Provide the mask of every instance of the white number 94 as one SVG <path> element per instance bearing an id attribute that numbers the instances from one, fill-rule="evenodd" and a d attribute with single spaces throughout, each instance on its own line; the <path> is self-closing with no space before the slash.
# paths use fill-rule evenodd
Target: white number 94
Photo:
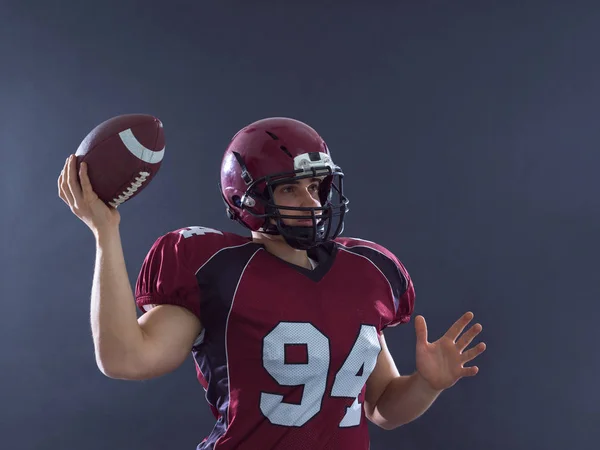
<path id="1" fill-rule="evenodd" d="M 304 386 L 301 403 L 297 404 L 285 403 L 282 395 L 261 392 L 260 407 L 261 411 L 274 425 L 301 427 L 320 411 L 325 394 L 330 361 L 330 352 L 329 339 L 310 323 L 298 322 L 281 322 L 263 339 L 263 364 L 268 373 L 282 386 Z M 353 404 L 348 408 L 339 426 L 344 427 L 359 426 L 362 415 L 362 406 L 358 401 L 358 397 L 367 379 L 375 367 L 378 355 L 381 349 L 376 328 L 371 325 L 362 325 L 357 338 L 344 363 L 337 373 L 331 391 L 331 396 L 354 398 Z M 307 362 L 303 364 L 285 362 L 285 345 L 306 345 Z"/>

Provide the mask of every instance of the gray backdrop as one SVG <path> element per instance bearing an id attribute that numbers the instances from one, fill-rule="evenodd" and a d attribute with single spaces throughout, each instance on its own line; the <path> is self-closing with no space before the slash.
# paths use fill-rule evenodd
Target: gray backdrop
<path id="1" fill-rule="evenodd" d="M 600 6 L 597 2 L 419 1 L 126 1 L 81 2 L 0 1 L 1 288 L 0 341 L 0 447 L 13 450 L 193 449 L 214 424 L 190 358 L 176 373 L 148 382 L 109 380 L 96 369 L 89 325 L 89 297 L 94 258 L 94 237 L 57 196 L 56 181 L 65 159 L 95 125 L 115 115 L 134 112 L 153 113 L 164 121 L 168 149 L 160 174 L 142 194 L 122 207 L 122 232 L 130 279 L 134 283 L 143 258 L 158 235 L 193 224 L 245 233 L 226 217 L 216 186 L 221 154 L 234 132 L 249 122 L 272 115 L 292 116 L 313 125 L 324 137 L 345 172 L 351 207 L 345 235 L 375 240 L 395 252 L 411 272 L 417 291 L 416 312 L 427 318 L 432 340 L 469 308 L 483 325 L 488 351 L 478 359 L 480 374 L 447 390 L 422 418 L 393 432 L 372 428 L 372 449 L 596 449 L 599 435 L 598 341 L 594 327 L 598 309 L 599 187 Z M 402 373 L 414 371 L 414 322 L 385 333 L 392 353 Z"/>

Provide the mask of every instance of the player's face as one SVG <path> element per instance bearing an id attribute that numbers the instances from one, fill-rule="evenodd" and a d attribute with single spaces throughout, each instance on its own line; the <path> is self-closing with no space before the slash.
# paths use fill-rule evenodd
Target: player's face
<path id="1" fill-rule="evenodd" d="M 278 185 L 274 191 L 274 203 L 281 206 L 302 207 L 320 207 L 319 194 L 319 186 L 322 180 L 321 178 L 304 178 L 290 183 Z M 282 219 L 285 224 L 291 226 L 313 226 L 312 219 L 303 220 L 299 219 Z M 290 210 L 280 207 L 279 210 L 281 214 L 294 215 L 298 216 L 302 215 L 311 216 L 310 212 L 306 211 L 296 211 Z"/>

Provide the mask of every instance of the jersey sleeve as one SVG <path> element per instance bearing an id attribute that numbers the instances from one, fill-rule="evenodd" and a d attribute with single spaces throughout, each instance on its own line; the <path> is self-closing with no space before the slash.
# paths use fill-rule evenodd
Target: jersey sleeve
<path id="1" fill-rule="evenodd" d="M 200 318 L 200 293 L 193 266 L 186 245 L 185 239 L 179 232 L 172 232 L 161 237 L 156 241 L 148 253 L 143 263 L 136 283 L 135 296 L 136 304 L 143 314 L 156 305 L 169 304 L 184 307 Z"/>
<path id="2" fill-rule="evenodd" d="M 339 243 L 345 246 L 347 250 L 360 255 L 371 261 L 384 276 L 388 283 L 390 288 L 392 301 L 384 313 L 382 313 L 382 328 L 390 327 L 405 323 L 409 321 L 414 311 L 415 295 L 415 290 L 411 277 L 402 262 L 390 251 L 384 247 L 376 243 L 360 239 L 350 238 L 343 238 L 338 240 Z"/>
<path id="3" fill-rule="evenodd" d="M 413 314 L 415 299 L 415 289 L 411 277 L 403 264 L 391 252 L 387 251 L 389 257 L 393 262 L 397 271 L 397 276 L 392 278 L 390 282 L 394 295 L 395 311 L 393 319 L 385 326 L 389 327 L 408 322 Z"/>

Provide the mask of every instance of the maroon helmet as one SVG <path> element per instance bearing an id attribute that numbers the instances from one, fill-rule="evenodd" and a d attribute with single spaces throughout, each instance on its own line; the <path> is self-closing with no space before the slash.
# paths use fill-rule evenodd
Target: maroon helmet
<path id="1" fill-rule="evenodd" d="M 253 231 L 282 235 L 293 248 L 307 249 L 337 237 L 343 230 L 344 216 L 348 209 L 348 200 L 343 194 L 343 174 L 340 168 L 333 163 L 328 147 L 316 131 L 302 122 L 288 118 L 267 118 L 248 125 L 237 133 L 232 139 L 226 150 L 222 161 L 220 189 L 225 202 L 228 216 Z M 275 186 L 304 178 L 323 177 L 319 189 L 320 207 L 297 207 L 285 206 L 285 214 L 280 211 L 280 206 L 274 203 L 273 194 Z M 283 223 L 283 219 L 307 219 L 312 218 L 312 226 L 291 226 Z"/>

